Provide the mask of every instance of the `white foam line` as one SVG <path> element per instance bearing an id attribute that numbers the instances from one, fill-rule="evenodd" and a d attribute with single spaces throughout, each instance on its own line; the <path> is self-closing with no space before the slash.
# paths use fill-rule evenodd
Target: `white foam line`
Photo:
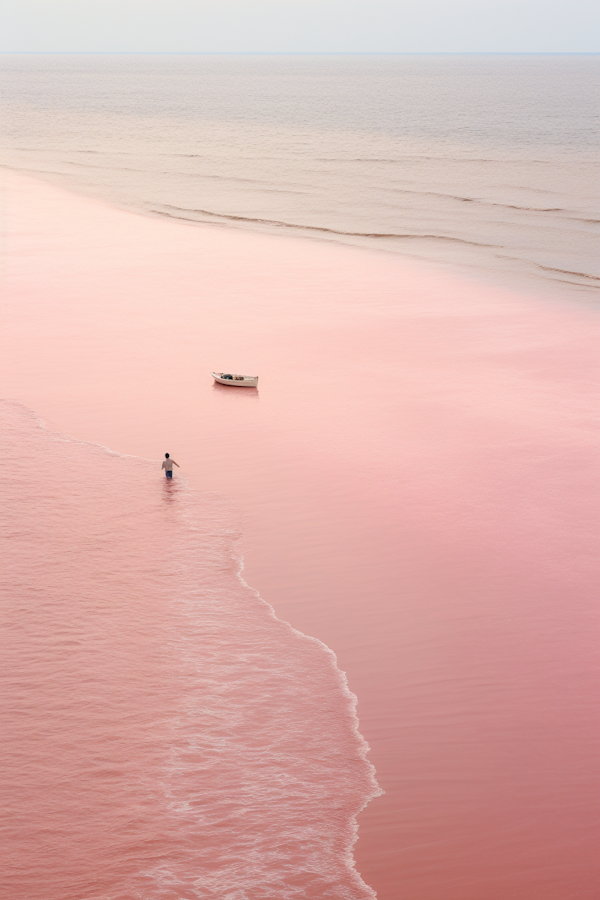
<path id="1" fill-rule="evenodd" d="M 371 748 L 359 730 L 359 719 L 357 713 L 358 697 L 350 690 L 346 672 L 339 668 L 337 657 L 333 649 L 318 638 L 304 633 L 285 620 L 278 617 L 273 606 L 261 596 L 258 590 L 247 583 L 243 577 L 244 559 L 242 554 L 236 556 L 237 566 L 236 575 L 241 584 L 266 606 L 270 615 L 275 621 L 284 625 L 294 634 L 302 639 L 317 645 L 324 651 L 337 675 L 345 697 L 349 702 L 353 715 L 352 729 L 362 753 L 362 758 L 368 767 L 373 791 L 367 796 L 359 810 L 352 818 L 350 825 L 354 837 L 347 852 L 345 861 L 351 873 L 355 874 L 372 898 L 376 898 L 376 892 L 364 882 L 357 869 L 352 850 L 358 840 L 358 827 L 357 817 L 373 799 L 386 793 L 376 781 L 376 769 L 367 757 Z M 159 461 L 122 453 L 95 442 L 76 439 L 67 434 L 55 431 L 36 413 L 20 401 L 10 399 L 0 398 L 0 402 L 17 407 L 32 420 L 54 440 L 98 449 L 112 456 L 119 458 L 149 463 L 158 463 Z M 242 538 L 244 534 L 227 528 L 226 532 L 237 544 Z M 190 494 L 197 493 L 189 487 L 189 480 L 185 477 L 181 482 Z M 213 493 L 215 499 L 229 499 Z M 189 528 L 196 531 L 191 522 Z"/>
<path id="2" fill-rule="evenodd" d="M 237 576 L 242 585 L 253 593 L 268 609 L 273 619 L 285 625 L 297 636 L 319 646 L 326 654 L 339 677 L 345 697 L 349 700 L 353 715 L 353 731 L 362 752 L 362 758 L 368 767 L 373 789 L 371 794 L 367 796 L 357 813 L 351 819 L 351 829 L 354 836 L 345 859 L 348 868 L 360 878 L 362 884 L 369 891 L 372 898 L 377 898 L 375 890 L 365 883 L 356 868 L 356 864 L 353 854 L 354 847 L 358 840 L 358 827 L 357 817 L 373 799 L 386 794 L 376 780 L 376 771 L 374 765 L 368 760 L 367 756 L 371 748 L 359 729 L 359 719 L 357 713 L 358 697 L 350 690 L 346 672 L 339 668 L 337 657 L 333 649 L 317 638 L 304 633 L 285 620 L 278 617 L 273 606 L 260 595 L 259 591 L 248 584 L 243 577 L 244 559 L 241 554 L 238 558 L 238 565 Z"/>

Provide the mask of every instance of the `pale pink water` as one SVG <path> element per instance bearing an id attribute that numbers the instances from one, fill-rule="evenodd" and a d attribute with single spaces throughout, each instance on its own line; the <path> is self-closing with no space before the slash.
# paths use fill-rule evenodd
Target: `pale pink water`
<path id="1" fill-rule="evenodd" d="M 354 249 L 142 219 L 13 175 L 7 176 L 4 221 L 8 224 L 3 331 L 2 394 L 35 410 L 52 428 L 133 456 L 158 460 L 169 449 L 192 488 L 236 501 L 244 532 L 245 579 L 294 627 L 327 643 L 357 696 L 361 730 L 385 793 L 360 814 L 357 868 L 381 899 L 436 900 L 595 898 L 598 881 L 598 692 L 596 311 L 509 292 L 439 271 Z M 180 684 L 161 683 L 172 662 L 156 633 L 140 641 L 140 654 L 159 659 L 162 704 L 174 703 Z M 259 392 L 213 387 L 207 371 L 215 367 L 260 374 Z M 143 529 L 125 558 L 144 566 L 165 552 L 158 539 L 160 521 L 152 519 L 152 541 L 143 540 Z M 135 504 L 163 489 L 158 470 L 136 461 Z M 108 848 L 101 842 L 87 856 L 87 875 L 97 875 Z M 122 508 L 123 493 L 102 502 L 106 517 Z M 47 589 L 47 571 L 37 574 L 37 591 Z"/>

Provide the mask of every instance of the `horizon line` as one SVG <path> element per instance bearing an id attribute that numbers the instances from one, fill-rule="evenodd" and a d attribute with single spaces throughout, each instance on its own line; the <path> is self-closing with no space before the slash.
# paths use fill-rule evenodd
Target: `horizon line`
<path id="1" fill-rule="evenodd" d="M 483 50 L 477 51 L 361 51 L 354 50 L 340 51 L 325 51 L 321 50 L 309 51 L 234 51 L 216 50 L 212 51 L 142 50 L 0 50 L 0 55 L 187 55 L 196 55 L 265 56 L 311 56 L 316 55 L 325 56 L 384 56 L 413 56 L 417 55 L 422 56 L 544 56 L 600 56 L 600 51 L 487 51 Z"/>

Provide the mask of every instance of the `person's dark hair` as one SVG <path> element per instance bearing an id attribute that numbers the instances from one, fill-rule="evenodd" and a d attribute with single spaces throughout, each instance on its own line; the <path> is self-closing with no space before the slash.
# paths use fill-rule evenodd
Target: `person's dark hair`
<path id="1" fill-rule="evenodd" d="M 165 458 L 169 458 L 169 453 L 165 453 Z"/>

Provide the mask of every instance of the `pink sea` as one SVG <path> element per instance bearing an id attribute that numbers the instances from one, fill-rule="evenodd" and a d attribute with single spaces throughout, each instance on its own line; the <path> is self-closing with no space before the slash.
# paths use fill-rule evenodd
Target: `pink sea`
<path id="1" fill-rule="evenodd" d="M 600 879 L 598 591 L 598 313 L 596 145 L 590 106 L 596 58 L 264 57 L 13 57 L 3 57 L 2 226 L 0 416 L 5 461 L 2 492 L 2 895 L 13 900 L 363 900 L 595 900 Z M 213 369 L 260 375 L 256 391 L 216 385 Z M 170 484 L 160 470 L 165 451 L 180 464 Z"/>

